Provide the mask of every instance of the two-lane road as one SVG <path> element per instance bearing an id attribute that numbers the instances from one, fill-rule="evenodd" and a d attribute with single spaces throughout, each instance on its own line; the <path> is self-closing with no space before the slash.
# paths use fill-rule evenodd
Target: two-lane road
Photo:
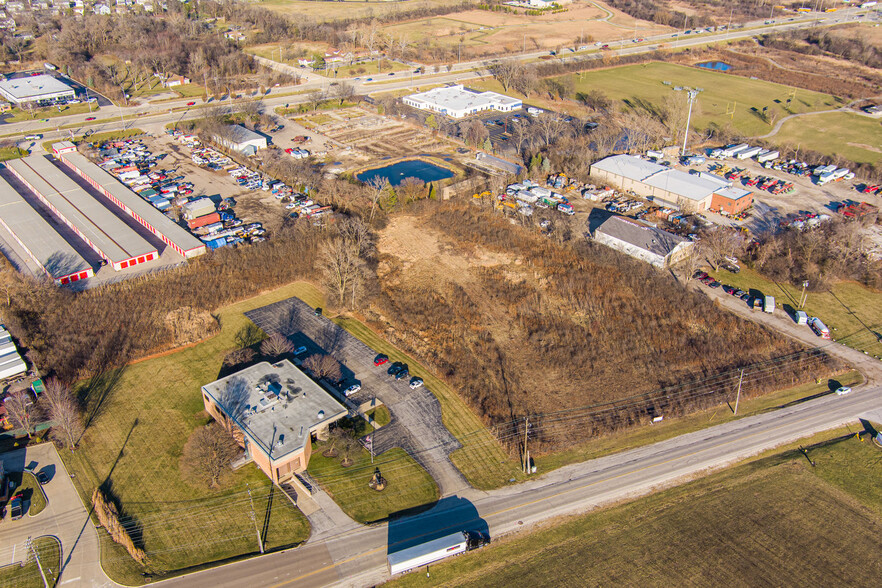
<path id="1" fill-rule="evenodd" d="M 740 419 L 658 443 L 563 468 L 522 484 L 490 492 L 468 491 L 461 497 L 448 497 L 431 511 L 387 525 L 361 529 L 294 550 L 237 563 L 166 582 L 173 585 L 211 588 L 247 584 L 259 586 L 323 586 L 335 584 L 369 586 L 387 579 L 385 556 L 391 542 L 394 550 L 416 539 L 454 530 L 487 527 L 493 537 L 509 533 L 558 516 L 584 512 L 602 505 L 643 494 L 812 434 L 848 423 L 855 423 L 859 417 L 882 407 L 882 387 L 873 387 L 854 392 L 848 396 L 829 395 L 760 415 Z"/>

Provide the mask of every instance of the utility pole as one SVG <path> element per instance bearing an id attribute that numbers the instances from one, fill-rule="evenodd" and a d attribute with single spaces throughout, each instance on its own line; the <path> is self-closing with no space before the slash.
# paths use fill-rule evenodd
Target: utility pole
<path id="1" fill-rule="evenodd" d="M 686 156 L 686 150 L 688 137 L 688 133 L 691 121 L 691 114 L 694 101 L 698 94 L 698 90 L 690 89 L 687 94 L 688 94 L 689 107 L 686 124 L 686 127 L 684 131 L 684 137 L 683 146 L 681 154 L 682 156 Z"/>
<path id="2" fill-rule="evenodd" d="M 523 469 L 524 473 L 529 473 L 529 461 L 527 445 L 528 438 L 529 422 L 529 417 L 525 417 L 525 429 L 524 444 L 524 448 Z"/>
<path id="3" fill-rule="evenodd" d="M 804 307 L 806 300 L 806 290 L 809 283 L 806 279 L 803 282 L 803 290 L 800 299 L 799 307 L 800 309 Z"/>
<path id="4" fill-rule="evenodd" d="M 738 405 L 739 403 L 742 386 L 744 371 L 744 367 L 741 371 L 736 399 L 735 407 L 734 410 L 734 414 L 737 415 Z"/>
<path id="5" fill-rule="evenodd" d="M 259 549 L 261 554 L 265 553 L 264 552 L 264 548 L 262 540 L 260 531 L 257 524 L 256 519 L 250 485 L 246 483 L 247 491 L 249 496 L 250 508 L 250 518 L 254 524 L 257 535 Z"/>
<path id="6" fill-rule="evenodd" d="M 45 588 L 49 588 L 49 585 L 41 564 L 39 557 L 30 536 L 26 541 L 26 546 L 32 553 L 35 559 L 43 581 Z"/>

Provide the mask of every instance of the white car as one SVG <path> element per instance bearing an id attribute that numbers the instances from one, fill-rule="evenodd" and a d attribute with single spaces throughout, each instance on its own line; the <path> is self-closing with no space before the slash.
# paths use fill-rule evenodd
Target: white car
<path id="1" fill-rule="evenodd" d="M 836 395 L 840 395 L 840 396 L 849 394 L 851 392 L 851 388 L 846 386 L 842 386 L 835 390 Z"/>
<path id="2" fill-rule="evenodd" d="M 359 384 L 353 384 L 347 388 L 344 392 L 347 397 L 351 395 L 356 393 L 361 390 L 361 385 Z"/>
<path id="3" fill-rule="evenodd" d="M 423 385 L 423 379 L 419 377 L 413 377 L 410 381 L 409 385 L 411 389 L 415 389 Z"/>

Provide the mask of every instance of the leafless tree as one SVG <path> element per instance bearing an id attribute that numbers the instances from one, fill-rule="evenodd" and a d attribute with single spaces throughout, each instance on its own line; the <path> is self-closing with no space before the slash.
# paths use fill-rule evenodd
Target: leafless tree
<path id="1" fill-rule="evenodd" d="M 304 360 L 302 365 L 304 369 L 308 370 L 315 378 L 319 379 L 323 378 L 333 382 L 336 382 L 342 379 L 341 363 L 331 356 L 324 354 L 314 354 L 309 356 Z"/>
<path id="2" fill-rule="evenodd" d="M 701 235 L 701 240 L 708 255 L 708 259 L 714 268 L 717 269 L 719 263 L 724 257 L 733 256 L 744 246 L 744 236 L 733 229 L 722 227 L 716 227 L 705 231 Z"/>
<path id="3" fill-rule="evenodd" d="M 182 473 L 196 481 L 211 487 L 219 486 L 223 477 L 230 469 L 230 463 L 239 453 L 239 448 L 231 436 L 223 426 L 215 421 L 206 426 L 198 428 L 193 432 L 184 446 L 181 461 L 181 467 Z"/>
<path id="4" fill-rule="evenodd" d="M 19 390 L 9 394 L 5 400 L 4 405 L 8 413 L 9 418 L 14 426 L 24 429 L 28 437 L 31 438 L 33 429 L 38 420 L 41 412 L 33 398 L 27 390 Z"/>
<path id="5" fill-rule="evenodd" d="M 524 66 L 519 60 L 510 58 L 497 61 L 491 64 L 488 69 L 493 77 L 502 85 L 503 91 L 508 91 L 518 77 L 522 75 Z"/>
<path id="6" fill-rule="evenodd" d="M 317 89 L 310 90 L 307 95 L 307 101 L 311 109 L 315 111 L 324 99 L 324 93 L 321 89 L 315 88 Z"/>
<path id="7" fill-rule="evenodd" d="M 231 351 L 224 357 L 223 364 L 227 366 L 234 366 L 243 364 L 249 362 L 254 358 L 255 354 L 254 350 L 249 347 L 244 347 L 246 348 L 235 349 Z"/>
<path id="8" fill-rule="evenodd" d="M 683 280 L 684 285 L 689 283 L 695 273 L 704 264 L 704 245 L 701 240 L 692 244 L 689 252 L 683 260 L 681 264 L 681 269 L 684 275 Z"/>
<path id="9" fill-rule="evenodd" d="M 406 53 L 410 43 L 409 37 L 406 34 L 402 33 L 396 40 L 395 42 L 399 51 L 399 58 L 403 59 L 406 57 Z"/>
<path id="10" fill-rule="evenodd" d="M 355 93 L 355 89 L 353 85 L 347 82 L 343 81 L 338 84 L 335 89 L 335 93 L 340 102 L 341 105 L 347 100 L 351 99 Z"/>
<path id="11" fill-rule="evenodd" d="M 416 178 L 407 177 L 401 182 L 396 191 L 402 204 L 407 204 L 425 197 L 427 193 L 425 182 Z"/>
<path id="12" fill-rule="evenodd" d="M 366 182 L 366 184 L 369 189 L 369 197 L 371 201 L 371 209 L 368 221 L 372 223 L 376 207 L 380 199 L 388 193 L 391 187 L 387 178 L 378 176 L 375 176 Z"/>
<path id="13" fill-rule="evenodd" d="M 269 357 L 279 357 L 285 354 L 293 351 L 293 345 L 289 339 L 280 334 L 277 333 L 272 335 L 261 343 L 260 350 L 263 355 Z"/>
<path id="14" fill-rule="evenodd" d="M 551 112 L 544 112 L 537 117 L 533 126 L 541 139 L 544 145 L 548 145 L 554 143 L 556 139 L 564 134 L 569 132 L 570 128 L 562 118 L 558 114 Z"/>
<path id="15" fill-rule="evenodd" d="M 324 282 L 342 305 L 350 298 L 353 305 L 358 294 L 358 290 L 361 284 L 361 277 L 364 270 L 364 262 L 358 255 L 356 250 L 344 239 L 339 237 L 330 240 L 323 246 L 320 256 L 321 266 L 323 270 Z"/>
<path id="16" fill-rule="evenodd" d="M 46 381 L 45 389 L 40 400 L 43 405 L 50 420 L 53 421 L 52 434 L 55 439 L 63 443 L 73 452 L 83 433 L 84 429 L 81 409 L 70 387 L 57 378 L 52 378 Z"/>

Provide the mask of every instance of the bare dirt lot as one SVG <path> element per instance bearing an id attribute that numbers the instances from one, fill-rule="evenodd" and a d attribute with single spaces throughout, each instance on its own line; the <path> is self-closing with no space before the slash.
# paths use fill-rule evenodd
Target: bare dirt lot
<path id="1" fill-rule="evenodd" d="M 327 160 L 332 163 L 333 168 L 341 171 L 363 166 L 393 157 L 432 155 L 451 161 L 457 157 L 456 149 L 457 144 L 440 135 L 435 135 L 426 129 L 412 125 L 399 119 L 376 114 L 360 107 L 354 107 L 330 111 L 322 111 L 296 117 L 293 122 L 309 130 L 314 142 L 324 143 L 327 147 Z"/>

